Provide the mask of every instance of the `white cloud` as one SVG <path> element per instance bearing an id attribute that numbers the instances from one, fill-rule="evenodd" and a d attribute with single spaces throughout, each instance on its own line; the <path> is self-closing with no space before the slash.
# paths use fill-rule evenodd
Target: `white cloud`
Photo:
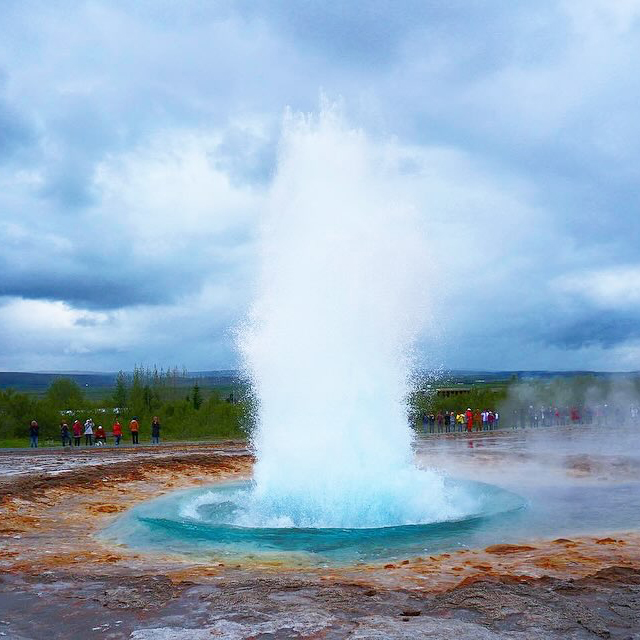
<path id="1" fill-rule="evenodd" d="M 87 319 L 96 324 L 105 324 L 108 320 L 108 314 L 98 313 L 74 309 L 61 301 L 30 300 L 15 298 L 7 301 L 0 308 L 0 323 L 10 329 L 42 333 L 60 330 L 73 330 L 79 320 Z"/>
<path id="2" fill-rule="evenodd" d="M 262 197 L 254 188 L 233 186 L 228 174 L 216 168 L 215 163 L 217 148 L 222 138 L 222 132 L 195 130 L 159 131 L 149 141 L 121 154 L 112 154 L 100 163 L 96 171 L 94 186 L 101 203 L 90 215 L 104 229 L 104 221 L 128 235 L 135 250 L 161 261 L 166 259 L 165 254 L 176 256 L 185 251 L 190 254 L 196 246 L 205 253 L 210 252 L 207 243 L 214 243 L 217 236 L 247 228 L 255 217 Z"/>
<path id="3" fill-rule="evenodd" d="M 566 294 L 586 301 L 602 309 L 631 310 L 640 310 L 640 265 L 621 265 L 602 269 L 589 270 L 564 275 L 557 278 L 552 282 L 552 287 L 558 294 Z"/>

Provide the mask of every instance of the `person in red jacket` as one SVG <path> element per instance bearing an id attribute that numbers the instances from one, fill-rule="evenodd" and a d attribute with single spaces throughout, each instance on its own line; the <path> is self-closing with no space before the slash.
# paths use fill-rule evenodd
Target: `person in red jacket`
<path id="1" fill-rule="evenodd" d="M 112 428 L 113 430 L 113 434 L 115 439 L 115 443 L 118 447 L 119 446 L 122 435 L 122 427 L 119 422 L 117 418 L 116 419 Z"/>
<path id="2" fill-rule="evenodd" d="M 468 432 L 471 432 L 473 427 L 473 413 L 472 411 L 469 407 L 465 413 L 465 414 L 467 429 Z"/>
<path id="3" fill-rule="evenodd" d="M 79 447 L 81 442 L 81 438 L 83 430 L 83 426 L 79 419 L 76 419 L 72 426 L 72 430 L 74 438 L 74 446 Z"/>

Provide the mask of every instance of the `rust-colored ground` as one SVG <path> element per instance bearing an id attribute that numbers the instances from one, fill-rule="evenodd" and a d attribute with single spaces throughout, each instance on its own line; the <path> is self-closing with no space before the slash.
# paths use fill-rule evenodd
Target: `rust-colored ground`
<path id="1" fill-rule="evenodd" d="M 17 474 L 0 480 L 0 601 L 0 634 L 4 624 L 20 639 L 90 637 L 89 632 L 113 639 L 180 638 L 397 638 L 432 637 L 446 638 L 631 637 L 640 604 L 640 532 L 509 543 L 424 557 L 408 557 L 395 563 L 326 569 L 288 567 L 278 563 L 236 566 L 212 565 L 156 552 L 147 554 L 122 547 L 111 548 L 94 536 L 127 508 L 172 490 L 200 486 L 250 474 L 253 460 L 242 443 L 228 443 L 143 452 L 123 451 L 107 464 L 98 464 L 92 451 L 91 462 L 60 473 Z M 608 615 L 592 613 L 594 606 L 607 608 Z M 588 461 L 580 461 L 580 473 L 587 473 Z M 69 599 L 80 604 L 80 609 L 68 609 Z M 200 629 L 207 625 L 211 635 L 198 635 Z M 102 630 L 90 626 L 104 619 Z"/>
<path id="2" fill-rule="evenodd" d="M 0 481 L 0 568 L 6 571 L 39 571 L 54 568 L 71 568 L 92 571 L 106 563 L 120 566 L 125 571 L 134 567 L 138 554 L 113 550 L 98 542 L 93 534 L 109 524 L 117 514 L 139 503 L 172 490 L 208 484 L 250 472 L 252 457 L 234 442 L 215 447 L 203 446 L 185 452 L 179 447 L 173 455 L 167 456 L 167 448 L 163 447 L 162 456 L 122 454 L 122 462 L 100 465 L 92 464 L 54 475 L 41 473 L 33 475 L 23 474 Z"/>
<path id="3" fill-rule="evenodd" d="M 147 555 L 121 548 L 108 548 L 93 535 L 105 527 L 121 512 L 141 502 L 175 489 L 195 487 L 251 473 L 252 457 L 238 444 L 225 442 L 224 446 L 196 446 L 188 452 L 178 449 L 174 455 L 164 457 L 124 455 L 122 462 L 88 466 L 59 474 L 20 475 L 0 482 L 0 568 L 5 571 L 38 571 L 56 568 L 93 571 L 106 565 L 113 570 L 163 570 L 180 580 L 217 575 L 223 567 L 194 564 L 184 559 L 153 553 Z M 308 573 L 318 572 L 324 580 L 349 580 L 362 585 L 384 584 L 438 591 L 481 578 L 507 575 L 519 580 L 549 576 L 565 578 L 581 577 L 612 565 L 640 568 L 640 534 L 635 531 L 609 536 L 583 536 L 570 539 L 540 540 L 533 544 L 494 545 L 483 550 L 464 550 L 427 557 L 409 557 L 393 564 L 367 565 L 327 570 L 304 569 Z M 277 563 L 256 567 L 266 571 L 297 571 Z"/>

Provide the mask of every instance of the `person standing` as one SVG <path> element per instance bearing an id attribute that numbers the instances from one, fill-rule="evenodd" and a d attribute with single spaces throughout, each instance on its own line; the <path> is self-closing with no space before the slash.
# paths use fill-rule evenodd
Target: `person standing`
<path id="1" fill-rule="evenodd" d="M 92 419 L 88 418 L 85 422 L 84 427 L 85 445 L 90 447 L 93 443 L 93 428 L 94 424 Z"/>
<path id="2" fill-rule="evenodd" d="M 467 432 L 471 432 L 473 428 L 473 413 L 472 411 L 469 407 L 465 413 L 467 428 Z"/>
<path id="3" fill-rule="evenodd" d="M 30 424 L 29 430 L 30 442 L 30 448 L 38 448 L 38 443 L 39 427 L 37 421 L 32 420 Z"/>
<path id="4" fill-rule="evenodd" d="M 72 428 L 74 439 L 74 446 L 79 447 L 81 443 L 81 438 L 83 427 L 82 429 L 82 424 L 77 417 L 72 426 Z"/>
<path id="5" fill-rule="evenodd" d="M 118 419 L 116 418 L 112 428 L 116 446 L 119 446 L 122 435 L 122 427 L 120 424 Z"/>
<path id="6" fill-rule="evenodd" d="M 160 424 L 158 416 L 154 416 L 151 427 L 152 437 L 152 444 L 159 444 L 160 432 Z"/>
<path id="7" fill-rule="evenodd" d="M 69 431 L 69 428 L 66 422 L 62 422 L 60 428 L 62 444 L 63 447 L 65 447 L 68 439 L 69 445 L 71 445 L 71 439 Z"/>
<path id="8" fill-rule="evenodd" d="M 139 424 L 135 416 L 130 422 L 130 429 L 132 437 L 132 444 L 138 444 L 139 432 Z"/>

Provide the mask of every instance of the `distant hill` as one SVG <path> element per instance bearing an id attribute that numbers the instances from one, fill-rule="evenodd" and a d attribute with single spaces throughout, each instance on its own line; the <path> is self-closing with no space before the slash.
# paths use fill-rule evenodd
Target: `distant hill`
<path id="1" fill-rule="evenodd" d="M 559 371 L 537 370 L 503 371 L 459 370 L 453 370 L 444 372 L 443 377 L 449 377 L 457 379 L 478 379 L 491 380 L 516 378 L 520 379 L 547 378 L 586 376 L 603 377 L 630 377 L 637 376 L 639 372 L 605 372 L 585 370 Z"/>
<path id="2" fill-rule="evenodd" d="M 88 387 L 94 389 L 104 389 L 112 387 L 115 381 L 115 374 L 109 373 L 77 373 L 73 372 L 57 373 L 2 372 L 0 372 L 0 389 L 12 388 L 18 391 L 33 391 L 38 392 L 45 391 L 51 383 L 53 381 L 60 378 L 72 378 L 80 387 Z"/>
<path id="3" fill-rule="evenodd" d="M 0 389 L 10 388 L 17 391 L 44 392 L 54 380 L 61 378 L 69 378 L 75 381 L 81 387 L 93 390 L 102 390 L 111 388 L 115 385 L 116 373 L 74 372 L 0 372 Z M 177 378 L 180 386 L 190 387 L 197 381 L 199 385 L 206 388 L 221 387 L 227 387 L 240 381 L 240 376 L 238 372 L 233 370 L 222 370 L 218 371 L 209 371 L 189 372 L 185 378 Z"/>
<path id="4" fill-rule="evenodd" d="M 640 373 L 636 372 L 558 371 L 502 371 L 450 370 L 440 372 L 436 375 L 427 371 L 422 372 L 426 379 L 436 384 L 459 383 L 463 384 L 486 383 L 494 383 L 516 379 L 520 380 L 583 376 L 592 376 L 602 378 L 614 378 L 637 377 Z M 20 391 L 44 393 L 53 380 L 60 378 L 71 378 L 80 386 L 88 391 L 96 391 L 112 389 L 115 383 L 116 373 L 75 371 L 69 372 L 0 372 L 0 389 L 10 388 Z M 209 370 L 188 372 L 186 377 L 178 377 L 177 384 L 181 387 L 190 387 L 197 381 L 202 388 L 228 388 L 245 382 L 238 370 Z"/>

